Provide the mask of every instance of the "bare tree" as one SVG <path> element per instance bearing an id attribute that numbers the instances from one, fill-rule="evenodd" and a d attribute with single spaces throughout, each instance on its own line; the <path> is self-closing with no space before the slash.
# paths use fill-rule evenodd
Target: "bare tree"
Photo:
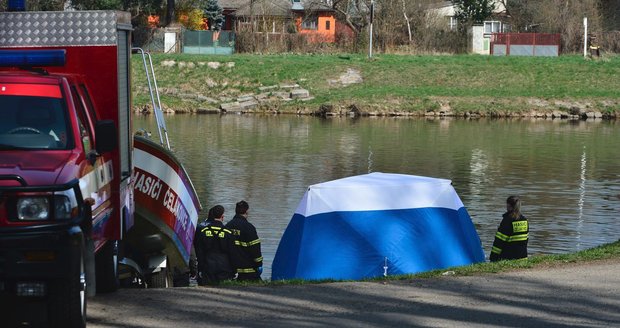
<path id="1" fill-rule="evenodd" d="M 541 31 L 552 33 L 560 33 L 561 35 L 564 51 L 577 52 L 582 48 L 583 40 L 583 18 L 588 16 L 588 23 L 590 31 L 600 31 L 602 19 L 599 9 L 599 0 L 548 0 L 537 3 L 533 18 L 543 24 Z"/>
<path id="2" fill-rule="evenodd" d="M 358 35 L 368 24 L 368 18 L 366 14 L 369 12 L 369 0 L 332 0 L 332 7 L 341 19 Z"/>
<path id="3" fill-rule="evenodd" d="M 407 15 L 407 11 L 406 4 L 405 0 L 402 0 L 402 5 L 404 18 L 406 22 L 407 26 L 408 35 L 409 39 L 409 43 L 412 43 L 412 37 L 410 20 L 408 16 Z"/>
<path id="4" fill-rule="evenodd" d="M 537 31 L 540 29 L 542 22 L 534 20 L 534 15 L 536 11 L 536 6 L 539 1 L 525 0 L 500 0 L 506 10 L 506 15 L 507 17 L 513 32 L 528 32 Z"/>
<path id="5" fill-rule="evenodd" d="M 620 30 L 620 1 L 616 0 L 601 0 L 599 6 L 603 16 L 604 22 L 603 29 L 607 31 L 616 30 Z"/>

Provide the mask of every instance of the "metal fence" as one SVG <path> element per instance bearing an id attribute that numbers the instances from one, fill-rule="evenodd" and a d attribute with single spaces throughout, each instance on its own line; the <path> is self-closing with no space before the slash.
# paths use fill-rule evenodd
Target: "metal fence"
<path id="1" fill-rule="evenodd" d="M 493 33 L 491 39 L 491 54 L 498 56 L 559 56 L 560 51 L 561 39 L 560 34 L 532 33 Z"/>
<path id="2" fill-rule="evenodd" d="M 134 29 L 132 36 L 132 46 L 141 48 L 148 52 L 155 53 L 164 52 L 164 38 L 165 32 L 161 29 L 157 29 L 142 27 L 138 27 Z"/>
<path id="3" fill-rule="evenodd" d="M 183 33 L 183 41 L 182 52 L 192 54 L 232 54 L 235 46 L 235 33 L 231 31 L 199 31 L 185 30 Z"/>

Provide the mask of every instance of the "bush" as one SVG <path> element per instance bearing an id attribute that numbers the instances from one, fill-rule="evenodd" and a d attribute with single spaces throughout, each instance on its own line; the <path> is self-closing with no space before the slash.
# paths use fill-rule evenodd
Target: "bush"
<path id="1" fill-rule="evenodd" d="M 620 31 L 614 31 L 608 32 L 600 33 L 598 37 L 599 45 L 604 52 L 620 53 Z"/>
<path id="2" fill-rule="evenodd" d="M 236 34 L 235 52 L 240 53 L 329 53 L 342 51 L 342 49 L 335 44 L 323 42 L 315 37 L 297 33 L 273 33 L 253 32 L 244 31 Z"/>

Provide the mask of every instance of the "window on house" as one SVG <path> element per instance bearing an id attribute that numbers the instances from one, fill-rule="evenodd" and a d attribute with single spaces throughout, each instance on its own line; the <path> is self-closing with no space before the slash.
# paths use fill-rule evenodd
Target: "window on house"
<path id="1" fill-rule="evenodd" d="M 449 26 L 450 30 L 456 30 L 458 26 L 458 21 L 456 17 L 452 16 L 450 16 L 449 19 Z"/>
<path id="2" fill-rule="evenodd" d="M 292 3 L 292 10 L 303 10 L 304 8 L 303 4 L 302 4 L 301 0 L 293 0 Z"/>
<path id="3" fill-rule="evenodd" d="M 302 23 L 302 29 L 305 29 L 316 30 L 318 26 L 318 17 L 316 16 L 311 16 L 304 19 L 304 21 Z"/>
<path id="4" fill-rule="evenodd" d="M 499 33 L 503 32 L 501 22 L 497 21 L 485 21 L 484 24 L 484 33 L 487 34 L 495 33 Z"/>
<path id="5" fill-rule="evenodd" d="M 328 32 L 329 31 L 331 27 L 331 23 L 328 19 L 325 24 L 325 28 Z"/>

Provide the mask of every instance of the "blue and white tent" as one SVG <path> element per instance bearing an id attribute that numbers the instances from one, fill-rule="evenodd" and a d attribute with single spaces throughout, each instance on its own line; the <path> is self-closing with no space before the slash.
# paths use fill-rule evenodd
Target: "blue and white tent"
<path id="1" fill-rule="evenodd" d="M 400 174 L 372 173 L 322 183 L 310 186 L 298 206 L 280 242 L 272 265 L 272 280 L 291 279 L 297 278 L 311 280 L 330 279 L 355 280 L 386 275 L 415 273 L 481 262 L 485 260 L 479 237 L 468 213 L 449 180 Z"/>

